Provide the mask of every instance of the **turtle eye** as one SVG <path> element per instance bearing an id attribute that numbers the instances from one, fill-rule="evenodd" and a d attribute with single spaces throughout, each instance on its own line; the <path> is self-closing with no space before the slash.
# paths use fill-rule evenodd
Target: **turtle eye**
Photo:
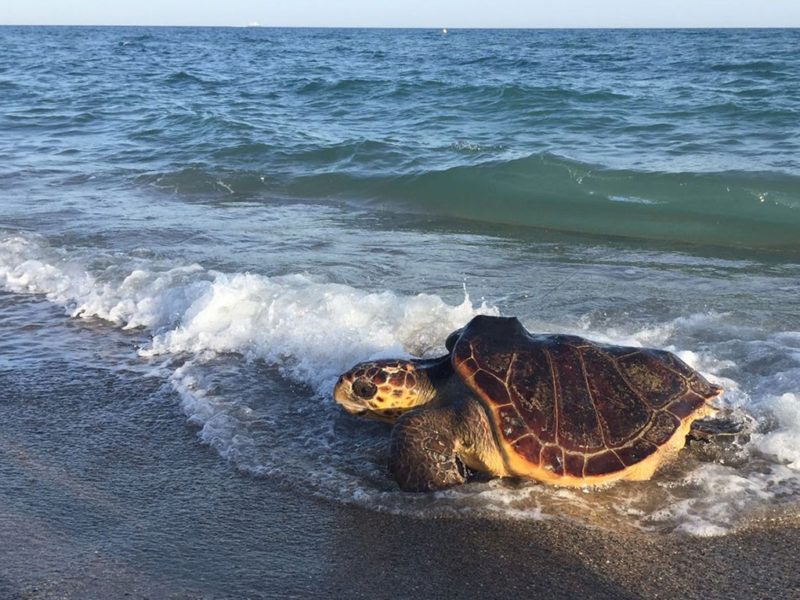
<path id="1" fill-rule="evenodd" d="M 375 384 L 363 379 L 357 379 L 352 385 L 353 393 L 362 398 L 367 399 L 372 398 L 378 390 Z"/>

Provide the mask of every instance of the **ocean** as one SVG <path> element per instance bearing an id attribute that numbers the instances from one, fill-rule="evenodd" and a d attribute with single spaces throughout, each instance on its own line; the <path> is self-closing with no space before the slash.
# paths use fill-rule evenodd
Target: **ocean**
<path id="1" fill-rule="evenodd" d="M 25 482 L 33 463 L 47 487 L 7 486 L 5 502 L 49 519 L 47 505 L 81 523 L 80 508 L 62 509 L 65 488 L 89 502 L 101 492 L 131 503 L 138 493 L 129 462 L 137 455 L 168 489 L 194 490 L 185 503 L 222 492 L 215 485 L 239 485 L 258 500 L 260 488 L 277 487 L 290 499 L 422 519 L 445 517 L 477 522 L 560 520 L 601 528 L 720 537 L 800 507 L 800 74 L 798 30 L 449 30 L 353 30 L 244 28 L 0 27 L 0 479 Z M 483 480 L 428 496 L 400 493 L 385 471 L 389 427 L 348 417 L 332 402 L 331 391 L 338 375 L 358 361 L 376 357 L 440 355 L 447 335 L 477 314 L 515 315 L 532 331 L 579 334 L 599 341 L 669 349 L 726 389 L 718 406 L 753 422 L 751 438 L 724 460 L 707 461 L 688 451 L 649 482 L 617 484 L 605 489 L 569 490 L 510 480 Z M 77 487 L 68 474 L 98 472 L 95 493 Z M 254 542 L 261 533 L 238 522 L 236 539 Z"/>

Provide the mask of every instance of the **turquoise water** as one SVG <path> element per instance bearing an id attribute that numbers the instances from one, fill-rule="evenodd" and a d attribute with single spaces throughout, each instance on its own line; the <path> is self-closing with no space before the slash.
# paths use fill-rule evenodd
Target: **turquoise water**
<path id="1" fill-rule="evenodd" d="M 166 404 L 236 478 L 275 481 L 298 496 L 413 515 L 514 519 L 563 517 L 598 525 L 721 536 L 776 509 L 796 511 L 800 491 L 800 65 L 796 60 L 798 30 L 650 31 L 499 31 L 192 29 L 2 27 L 0 35 L 0 313 L 4 328 L 0 372 L 15 383 L 31 381 L 42 390 L 57 379 L 48 364 L 102 371 L 122 389 L 131 378 L 160 382 L 141 404 L 113 390 L 109 426 L 96 432 L 104 444 L 151 444 L 145 432 L 116 427 Z M 420 497 L 400 494 L 385 473 L 387 428 L 343 415 L 329 395 L 338 374 L 367 357 L 442 353 L 445 336 L 479 313 L 517 315 L 531 331 L 576 333 L 602 341 L 669 348 L 727 390 L 720 405 L 754 419 L 753 439 L 725 464 L 685 456 L 650 482 L 585 492 L 553 490 L 529 483 L 479 480 L 454 491 Z M 45 414 L 69 432 L 82 436 L 80 419 L 63 401 L 21 410 L 7 402 L 7 436 L 34 451 L 48 448 L 47 436 L 30 434 L 30 422 Z M 91 349 L 75 347 L 83 334 L 92 336 Z"/>

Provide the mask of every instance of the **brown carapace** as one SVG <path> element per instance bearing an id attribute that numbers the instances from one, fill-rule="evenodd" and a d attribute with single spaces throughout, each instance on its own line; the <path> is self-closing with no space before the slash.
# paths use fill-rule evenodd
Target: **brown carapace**
<path id="1" fill-rule="evenodd" d="M 562 485 L 583 485 L 622 478 L 645 479 L 651 476 L 662 453 L 682 446 L 692 421 L 711 412 L 707 401 L 721 394 L 722 388 L 712 384 L 674 355 L 665 351 L 598 344 L 576 336 L 529 334 L 516 319 L 479 317 L 449 339 L 454 370 L 476 395 L 487 412 L 494 436 L 508 468 L 512 473 Z"/>

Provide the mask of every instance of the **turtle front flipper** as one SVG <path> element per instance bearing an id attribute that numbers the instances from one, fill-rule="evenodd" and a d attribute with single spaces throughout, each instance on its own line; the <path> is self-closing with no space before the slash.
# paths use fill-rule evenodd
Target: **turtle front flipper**
<path id="1" fill-rule="evenodd" d="M 389 470 L 403 491 L 414 492 L 432 491 L 462 484 L 467 480 L 468 472 L 465 462 L 458 454 L 460 445 L 457 435 L 456 421 L 458 417 L 454 408 L 448 407 L 439 409 L 427 409 L 411 412 L 399 419 L 392 433 Z"/>
<path id="2" fill-rule="evenodd" d="M 692 424 L 691 428 L 686 437 L 686 445 L 697 459 L 706 462 L 715 462 L 732 466 L 741 466 L 747 459 L 747 445 L 755 428 L 755 422 L 752 417 L 742 412 L 728 410 L 711 417 L 695 420 Z"/>
<path id="3" fill-rule="evenodd" d="M 752 427 L 749 421 L 753 419 L 743 414 L 735 414 L 732 412 L 727 412 L 696 420 L 692 422 L 690 430 L 687 435 L 687 442 L 697 441 L 698 442 L 707 443 L 719 438 L 731 438 L 735 436 L 749 437 Z"/>

